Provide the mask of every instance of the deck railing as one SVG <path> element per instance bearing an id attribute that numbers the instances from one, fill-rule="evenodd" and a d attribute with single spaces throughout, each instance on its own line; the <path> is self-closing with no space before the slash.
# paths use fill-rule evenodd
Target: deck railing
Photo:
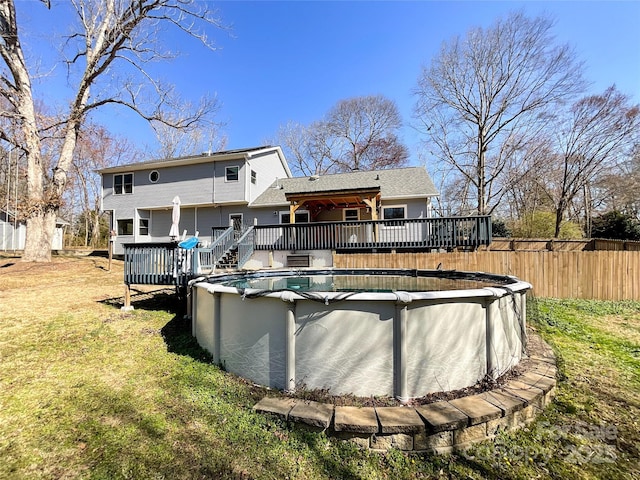
<path id="1" fill-rule="evenodd" d="M 307 223 L 301 224 L 257 225 L 247 228 L 238 239 L 232 226 L 218 233 L 214 241 L 209 247 L 186 250 L 173 243 L 124 244 L 125 259 L 124 266 L 125 285 L 144 284 L 185 286 L 187 281 L 197 275 L 213 270 L 216 264 L 235 243 L 238 248 L 238 263 L 239 269 L 250 257 L 254 250 L 316 250 L 365 251 L 389 249 L 406 250 L 453 249 L 459 247 L 473 249 L 491 243 L 491 218 L 487 216 L 416 219 Z"/>
<path id="2" fill-rule="evenodd" d="M 176 243 L 150 243 L 146 244 L 124 244 L 124 282 L 128 285 L 136 284 L 167 285 L 179 284 L 178 277 L 179 270 L 178 259 L 178 248 Z"/>
<path id="3" fill-rule="evenodd" d="M 213 270 L 217 262 L 234 243 L 234 231 L 233 227 L 227 227 L 223 232 L 218 231 L 216 237 L 211 245 L 205 248 L 196 248 L 196 256 L 198 264 L 194 265 L 193 272 L 200 273 L 204 270 Z"/>
<path id="4" fill-rule="evenodd" d="M 364 221 L 326 222 L 297 224 L 255 225 L 255 250 L 314 250 L 333 249 L 341 251 L 375 249 L 452 249 L 460 247 L 473 249 L 491 243 L 491 216 L 477 216 L 473 217 L 457 217 Z"/>

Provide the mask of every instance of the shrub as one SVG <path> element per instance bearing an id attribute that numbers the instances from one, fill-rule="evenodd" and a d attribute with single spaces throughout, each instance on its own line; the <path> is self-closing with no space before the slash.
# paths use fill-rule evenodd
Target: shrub
<path id="1" fill-rule="evenodd" d="M 536 211 L 521 218 L 515 221 L 512 229 L 514 237 L 529 238 L 550 238 L 554 237 L 555 223 L 555 213 L 546 211 Z M 582 228 L 576 222 L 565 221 L 561 223 L 559 238 L 568 239 L 583 238 Z"/>
<path id="2" fill-rule="evenodd" d="M 640 240 L 640 222 L 632 215 L 614 210 L 593 218 L 592 221 L 592 237 L 597 238 L 629 240 Z"/>

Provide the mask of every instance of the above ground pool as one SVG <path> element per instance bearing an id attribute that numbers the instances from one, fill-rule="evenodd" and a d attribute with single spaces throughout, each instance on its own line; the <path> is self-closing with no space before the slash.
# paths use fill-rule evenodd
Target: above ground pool
<path id="1" fill-rule="evenodd" d="M 455 390 L 471 386 L 488 377 L 496 379 L 517 364 L 522 357 L 526 341 L 526 293 L 532 286 L 513 277 L 473 272 L 429 270 L 307 269 L 301 270 L 275 270 L 217 275 L 196 281 L 192 286 L 192 329 L 198 343 L 212 354 L 213 360 L 228 371 L 265 386 L 290 391 L 298 389 L 326 389 L 333 395 L 392 396 L 404 401 L 436 392 Z"/>

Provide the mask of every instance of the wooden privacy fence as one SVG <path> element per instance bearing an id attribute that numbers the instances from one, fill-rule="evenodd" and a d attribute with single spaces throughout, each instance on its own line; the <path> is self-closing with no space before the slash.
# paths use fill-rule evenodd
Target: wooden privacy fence
<path id="1" fill-rule="evenodd" d="M 441 268 L 447 270 L 478 271 L 492 273 L 513 275 L 533 285 L 533 294 L 540 297 L 598 299 L 603 300 L 640 300 L 640 251 L 475 251 L 477 252 L 421 253 L 334 254 L 333 265 L 337 268 L 399 268 L 432 269 Z"/>
<path id="2" fill-rule="evenodd" d="M 485 249 L 493 251 L 597 251 L 604 250 L 627 251 L 640 251 L 640 241 L 603 239 L 541 239 L 519 238 L 499 238 L 493 237 L 491 244 Z"/>

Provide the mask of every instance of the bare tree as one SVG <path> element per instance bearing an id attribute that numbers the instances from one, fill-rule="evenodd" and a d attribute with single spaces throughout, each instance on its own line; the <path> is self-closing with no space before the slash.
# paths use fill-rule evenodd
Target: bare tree
<path id="1" fill-rule="evenodd" d="M 453 166 L 458 175 L 466 179 L 463 184 L 472 186 L 476 193 L 478 214 L 488 214 L 498 204 L 505 193 L 503 176 L 515 151 L 527 140 L 536 136 L 545 123 L 549 109 L 583 90 L 582 65 L 576 61 L 573 51 L 567 45 L 555 46 L 551 32 L 553 22 L 545 17 L 528 18 L 521 13 L 514 13 L 500 19 L 490 29 L 474 28 L 463 38 L 457 37 L 443 44 L 440 52 L 428 68 L 424 68 L 418 82 L 415 115 L 437 154 L 437 159 Z"/>
<path id="2" fill-rule="evenodd" d="M 514 150 L 509 162 L 505 169 L 500 188 L 504 191 L 505 202 L 494 209 L 505 217 L 514 220 L 533 217 L 536 212 L 551 212 L 553 208 L 553 202 L 545 188 L 544 183 L 549 180 L 549 164 L 553 155 L 547 142 L 540 138 L 536 138 L 523 143 L 518 149 Z"/>
<path id="3" fill-rule="evenodd" d="M 408 150 L 398 139 L 396 133 L 402 125 L 402 120 L 395 102 L 380 95 L 351 98 L 338 102 L 329 112 L 326 120 L 328 131 L 336 140 L 336 144 L 332 151 L 332 158 L 342 171 L 367 170 L 381 169 L 403 165 L 408 157 Z"/>
<path id="4" fill-rule="evenodd" d="M 592 186 L 593 192 L 591 196 L 594 204 L 594 208 L 601 212 L 618 211 L 627 214 L 633 215 L 640 219 L 640 143 L 633 146 L 633 152 L 619 167 L 619 169 L 612 169 L 605 172 L 596 180 Z M 636 141 L 640 141 L 639 137 Z"/>
<path id="5" fill-rule="evenodd" d="M 182 156 L 200 154 L 206 151 L 212 152 L 224 150 L 227 140 L 226 136 L 221 132 L 222 124 L 204 118 L 202 121 L 187 127 L 176 127 L 165 122 L 153 121 L 152 124 L 160 148 L 153 154 L 159 158 L 173 158 Z M 215 105 L 210 114 L 211 115 L 217 112 L 219 105 Z"/>
<path id="6" fill-rule="evenodd" d="M 332 154 L 336 140 L 329 132 L 328 125 L 324 122 L 315 122 L 310 125 L 306 126 L 295 123 L 290 123 L 279 129 L 277 143 L 281 143 L 287 151 L 287 156 L 295 173 L 307 176 L 314 175 L 323 175 L 337 170 L 337 166 Z"/>
<path id="7" fill-rule="evenodd" d="M 549 169 L 555 171 L 555 176 L 547 176 L 544 186 L 549 196 L 554 201 L 555 221 L 555 235 L 558 236 L 562 221 L 575 200 L 602 175 L 620 166 L 631 157 L 633 148 L 636 144 L 638 132 L 640 128 L 640 105 L 631 105 L 629 97 L 621 93 L 614 87 L 610 87 L 603 94 L 587 96 L 577 101 L 566 115 L 560 117 L 558 122 L 552 124 L 553 128 L 547 137 L 554 155 Z"/>
<path id="8" fill-rule="evenodd" d="M 100 176 L 95 172 L 99 169 L 118 164 L 125 160 L 134 157 L 133 146 L 125 139 L 117 138 L 112 135 L 102 126 L 90 123 L 85 125 L 79 136 L 73 158 L 72 167 L 68 176 L 68 187 L 64 196 L 64 206 L 69 213 L 71 218 L 75 217 L 82 220 L 82 245 L 89 246 L 98 247 L 100 229 L 100 209 L 101 189 Z"/>
<path id="9" fill-rule="evenodd" d="M 69 82 L 75 82 L 68 108 L 55 125 L 41 125 L 36 115 L 31 71 L 25 60 L 14 0 L 0 1 L 0 54 L 5 66 L 1 73 L 0 95 L 8 101 L 10 108 L 0 114 L 11 118 L 21 128 L 23 139 L 19 144 L 26 154 L 28 194 L 27 235 L 23 261 L 49 261 L 55 222 L 71 166 L 78 136 L 87 115 L 98 108 L 111 104 L 127 107 L 149 121 L 163 122 L 183 129 L 197 123 L 215 108 L 215 101 L 204 98 L 201 103 L 188 111 L 181 110 L 182 103 L 171 87 L 155 79 L 144 69 L 149 61 L 170 59 L 172 53 L 161 48 L 160 31 L 166 26 L 174 26 L 212 49 L 204 28 L 221 26 L 207 3 L 190 0 L 71 0 L 75 18 L 69 20 L 74 29 L 63 44 L 68 56 Z M 44 169 L 42 137 L 52 128 L 62 130 L 62 140 L 51 170 Z M 12 143 L 16 141 L 0 133 L 1 138 Z M 49 8 L 49 0 L 41 0 Z"/>
<path id="10" fill-rule="evenodd" d="M 285 147 L 293 162 L 294 171 L 307 175 L 331 173 L 345 171 L 382 169 L 401 166 L 405 164 L 408 158 L 408 150 L 398 137 L 397 133 L 403 124 L 396 103 L 382 96 L 365 96 L 339 101 L 327 114 L 323 119 L 308 126 L 290 124 L 280 129 L 278 139 Z"/>

